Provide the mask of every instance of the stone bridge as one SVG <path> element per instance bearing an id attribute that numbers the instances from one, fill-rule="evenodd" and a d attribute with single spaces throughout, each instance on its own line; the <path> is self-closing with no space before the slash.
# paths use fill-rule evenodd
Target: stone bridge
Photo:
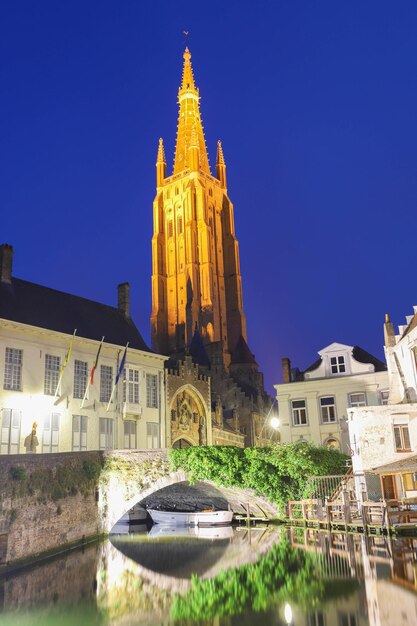
<path id="1" fill-rule="evenodd" d="M 171 472 L 167 450 L 134 451 L 90 452 L 0 456 L 0 568 L 47 552 L 51 553 L 110 532 L 117 521 L 137 503 L 145 499 L 150 500 L 160 490 L 168 491 L 176 485 L 184 495 L 189 487 L 188 476 L 185 472 Z M 199 481 L 198 486 L 200 493 L 206 494 L 208 498 L 222 499 L 236 514 L 249 512 L 254 517 L 275 518 L 279 515 L 276 506 L 250 490 L 220 487 L 208 481 Z"/>
<path id="2" fill-rule="evenodd" d="M 120 451 L 110 452 L 106 454 L 105 468 L 100 477 L 99 486 L 99 511 L 101 528 L 103 532 L 110 532 L 116 522 L 137 503 L 143 500 L 153 500 L 149 497 L 163 489 L 180 484 L 186 489 L 189 484 L 189 475 L 183 471 L 171 472 L 166 449 L 152 451 Z M 247 514 L 248 510 L 251 516 L 269 519 L 278 517 L 277 507 L 261 496 L 257 495 L 251 490 L 236 488 L 228 488 L 219 486 L 210 481 L 198 481 L 199 491 L 209 499 L 217 498 L 230 506 L 234 513 L 240 513 Z"/>

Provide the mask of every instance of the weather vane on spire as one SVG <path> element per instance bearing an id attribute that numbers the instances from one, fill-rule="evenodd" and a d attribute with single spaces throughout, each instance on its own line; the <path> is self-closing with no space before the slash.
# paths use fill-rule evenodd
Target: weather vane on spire
<path id="1" fill-rule="evenodd" d="M 183 33 L 185 36 L 185 44 L 187 48 L 188 46 L 188 41 L 189 35 L 189 31 L 183 31 Z"/>

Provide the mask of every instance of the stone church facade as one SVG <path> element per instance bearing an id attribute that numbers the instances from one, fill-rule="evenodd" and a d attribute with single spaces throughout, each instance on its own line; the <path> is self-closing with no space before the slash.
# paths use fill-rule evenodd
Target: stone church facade
<path id="1" fill-rule="evenodd" d="M 233 205 L 228 195 L 225 161 L 221 141 L 217 145 L 215 176 L 211 172 L 200 111 L 200 96 L 194 80 L 190 51 L 186 47 L 181 85 L 178 94 L 179 113 L 173 172 L 168 175 L 163 140 L 159 140 L 156 167 L 156 194 L 153 207 L 154 227 L 152 242 L 152 304 L 151 327 L 152 348 L 155 352 L 169 355 L 167 382 L 167 420 L 169 419 L 172 445 L 183 440 L 183 444 L 226 443 L 237 445 L 254 445 L 260 442 L 263 426 L 272 401 L 264 390 L 263 377 L 247 344 L 246 323 L 243 304 L 238 242 L 235 234 Z M 197 412 L 204 417 L 205 426 L 194 416 Z M 208 386 L 203 392 L 199 390 L 204 380 Z M 197 370 L 190 369 L 190 362 Z"/>

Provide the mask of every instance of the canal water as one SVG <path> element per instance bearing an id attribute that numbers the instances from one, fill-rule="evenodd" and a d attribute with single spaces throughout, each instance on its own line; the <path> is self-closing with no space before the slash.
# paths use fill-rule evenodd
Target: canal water
<path id="1" fill-rule="evenodd" d="M 0 577 L 0 626 L 160 626 L 164 625 L 205 626 L 365 626 L 411 626 L 417 624 L 417 538 L 397 539 L 321 533 L 314 530 L 278 527 L 174 529 L 135 527 L 126 525 L 119 526 L 120 534 L 37 564 L 11 575 Z"/>

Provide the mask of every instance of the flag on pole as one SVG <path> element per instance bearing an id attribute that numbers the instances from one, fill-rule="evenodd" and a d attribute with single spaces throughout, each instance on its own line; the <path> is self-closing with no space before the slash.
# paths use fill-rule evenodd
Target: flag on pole
<path id="1" fill-rule="evenodd" d="M 91 370 L 90 375 L 88 382 L 83 399 L 81 404 L 81 408 L 83 408 L 85 401 L 87 397 L 90 385 L 94 384 L 94 374 L 98 364 L 99 357 L 104 339 L 105 337 L 103 336 L 99 346 L 98 350 L 93 366 Z"/>
<path id="2" fill-rule="evenodd" d="M 100 354 L 102 346 L 104 339 L 104 335 L 99 346 L 95 361 L 91 370 L 90 377 L 90 383 L 91 385 L 94 384 L 94 375 L 97 367 Z"/>
<path id="3" fill-rule="evenodd" d="M 129 344 L 129 342 L 128 342 L 125 348 L 125 350 L 118 369 L 115 381 L 115 385 L 117 385 L 119 381 L 120 377 L 123 373 L 125 365 L 127 353 L 127 349 Z"/>
<path id="4" fill-rule="evenodd" d="M 63 362 L 60 368 L 60 373 L 59 378 L 55 392 L 54 397 L 56 397 L 61 383 L 64 371 L 67 366 L 69 362 L 72 351 L 74 340 L 77 330 L 78 329 L 75 329 L 72 336 L 69 347 Z"/>
<path id="5" fill-rule="evenodd" d="M 125 350 L 118 369 L 116 374 L 115 381 L 111 394 L 106 410 L 109 411 L 109 408 L 113 398 L 114 392 L 116 388 L 120 378 L 122 375 L 124 370 L 129 342 L 126 345 Z"/>

